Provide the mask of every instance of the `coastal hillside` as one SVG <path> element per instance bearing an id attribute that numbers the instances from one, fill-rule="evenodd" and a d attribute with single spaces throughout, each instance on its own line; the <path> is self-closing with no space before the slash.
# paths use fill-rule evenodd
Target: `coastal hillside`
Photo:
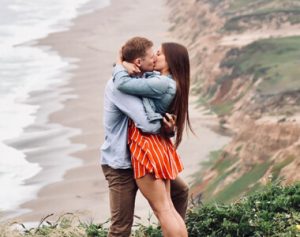
<path id="1" fill-rule="evenodd" d="M 205 106 L 212 112 L 218 115 L 220 130 L 233 132 L 232 141 L 221 150 L 212 152 L 208 162 L 202 165 L 202 170 L 196 174 L 192 190 L 193 196 L 201 195 L 205 202 L 217 201 L 226 202 L 234 200 L 246 193 L 259 189 L 269 180 L 282 180 L 282 183 L 288 184 L 300 180 L 300 67 L 300 1 L 292 0 L 256 0 L 252 1 L 236 0 L 191 0 L 182 2 L 173 0 L 168 0 L 167 3 L 171 9 L 169 18 L 172 23 L 170 31 L 188 46 L 191 58 L 193 84 L 192 93 L 197 96 L 199 105 Z"/>

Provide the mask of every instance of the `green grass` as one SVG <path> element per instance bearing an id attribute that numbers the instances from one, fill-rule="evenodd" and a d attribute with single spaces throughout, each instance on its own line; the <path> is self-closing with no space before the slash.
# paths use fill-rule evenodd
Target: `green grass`
<path id="1" fill-rule="evenodd" d="M 229 80 L 246 75 L 254 75 L 254 79 L 263 78 L 263 82 L 259 84 L 257 89 L 260 94 L 278 94 L 287 92 L 300 90 L 300 81 L 298 77 L 300 74 L 300 37 L 288 37 L 282 38 L 261 40 L 253 43 L 245 47 L 238 52 L 228 53 L 228 57 L 222 61 L 221 66 L 225 67 L 232 68 L 232 74 L 227 77 Z"/>
<path id="2" fill-rule="evenodd" d="M 295 157 L 291 156 L 287 157 L 284 161 L 277 163 L 276 162 L 272 168 L 272 180 L 275 180 L 279 178 L 280 171 L 286 166 L 288 165 L 295 160 Z"/>
<path id="3" fill-rule="evenodd" d="M 236 152 L 239 153 L 243 147 L 243 145 L 241 145 L 236 148 Z"/>
<path id="4" fill-rule="evenodd" d="M 199 108 L 203 106 L 205 107 L 209 106 L 209 105 L 208 101 L 204 98 L 205 97 L 199 96 L 195 102 L 195 104 L 194 104 L 196 108 Z"/>
<path id="5" fill-rule="evenodd" d="M 109 227 L 108 221 L 104 223 L 100 224 L 90 223 L 81 222 L 79 218 L 75 214 L 68 213 L 61 216 L 58 220 L 53 222 L 48 220 L 48 218 L 53 215 L 49 215 L 42 219 L 38 226 L 29 229 L 21 223 L 15 223 L 11 225 L 2 223 L 0 225 L 0 237 L 105 237 L 108 235 Z M 136 237 L 162 237 L 161 229 L 156 223 L 152 223 L 150 216 L 146 225 L 137 223 L 134 225 L 134 229 L 131 236 Z M 24 229 L 22 230 L 14 228 L 17 225 Z"/>
<path id="6" fill-rule="evenodd" d="M 272 21 L 273 19 L 277 19 L 277 22 L 283 23 L 283 21 L 287 21 L 293 24 L 297 24 L 300 23 L 300 2 L 293 0 L 254 0 L 250 1 L 244 0 L 233 0 L 225 11 L 224 15 L 227 16 L 227 20 L 224 25 L 223 29 L 226 31 L 241 31 L 247 29 L 247 25 L 251 26 L 251 24 L 259 28 L 262 24 L 264 22 Z M 283 15 L 287 16 L 285 19 L 281 17 L 280 20 L 278 16 L 282 16 Z M 241 22 L 246 23 L 246 25 L 240 24 Z"/>
<path id="7" fill-rule="evenodd" d="M 209 203 L 214 202 L 223 202 L 221 203 L 227 202 L 238 199 L 238 198 L 246 192 L 247 193 L 251 187 L 251 186 L 256 184 L 259 180 L 266 172 L 271 165 L 271 162 L 264 162 L 266 163 L 258 164 L 254 165 L 252 169 L 230 184 L 225 187 L 222 191 L 217 194 L 212 198 L 211 197 Z"/>
<path id="8" fill-rule="evenodd" d="M 217 174 L 214 179 L 209 182 L 204 191 L 204 200 L 202 201 L 206 202 L 207 198 L 211 198 L 213 195 L 213 193 L 221 182 L 227 177 L 234 172 L 234 170 L 229 168 L 234 164 L 234 163 L 238 161 L 238 157 L 235 157 L 231 156 L 227 153 L 221 150 L 218 150 L 214 152 L 211 152 L 209 161 L 205 163 L 202 164 L 202 169 L 200 170 L 204 171 L 209 169 L 213 170 L 217 172 Z M 198 181 L 193 184 L 196 185 L 200 183 L 198 178 Z"/>
<path id="9" fill-rule="evenodd" d="M 204 197 L 203 201 L 204 203 L 208 203 L 214 200 L 210 199 L 215 196 L 213 194 L 216 189 L 228 176 L 234 172 L 235 171 L 231 169 L 223 173 L 217 174 L 217 176 L 210 182 L 209 183 L 205 189 L 204 189 L 203 193 L 204 193 L 203 197 Z"/>
<path id="10" fill-rule="evenodd" d="M 215 157 L 211 166 L 211 168 L 219 172 L 220 173 L 224 172 L 225 170 L 238 160 L 238 157 L 231 156 L 230 154 L 225 151 L 222 151 L 222 154 L 220 150 L 215 153 Z"/>
<path id="11" fill-rule="evenodd" d="M 226 102 L 219 104 L 211 105 L 211 110 L 218 115 L 221 116 L 229 114 L 232 110 L 234 106 L 234 103 L 230 101 L 226 101 Z"/>
<path id="12" fill-rule="evenodd" d="M 268 9 L 276 10 L 285 9 L 292 9 L 296 8 L 300 6 L 300 2 L 296 0 L 250 0 L 252 1 L 246 0 L 232 0 L 229 5 L 229 9 L 228 7 L 227 12 L 237 12 L 243 10 L 251 11 L 255 11 L 259 10 L 260 11 Z"/>
<path id="13" fill-rule="evenodd" d="M 108 228 L 103 225 L 107 223 L 99 224 L 81 222 L 78 216 L 74 214 L 70 213 L 66 213 L 58 218 L 56 221 L 50 221 L 47 219 L 53 215 L 53 214 L 48 215 L 41 220 L 37 227 L 31 228 L 27 228 L 24 224 L 20 223 L 7 224 L 1 223 L 0 226 L 0 237 L 54 237 L 83 237 L 81 236 L 90 237 L 106 237 L 108 233 Z M 18 226 L 18 229 L 14 228 Z"/>
<path id="14" fill-rule="evenodd" d="M 279 163 L 268 160 L 263 163 L 258 164 L 258 163 L 252 165 L 252 166 L 247 172 L 243 171 L 239 171 L 240 167 L 234 164 L 239 161 L 240 158 L 220 150 L 210 154 L 210 160 L 202 164 L 202 169 L 195 176 L 193 187 L 201 184 L 204 171 L 209 170 L 216 173 L 213 179 L 208 182 L 202 191 L 203 197 L 202 201 L 206 204 L 213 203 L 228 203 L 236 200 L 245 195 L 261 189 L 262 185 L 260 179 L 266 174 L 267 170 L 271 169 L 271 175 L 270 180 L 276 182 L 282 178 L 279 175 L 281 169 L 290 164 L 295 158 L 291 156 L 286 158 L 285 160 Z M 241 172 L 240 177 L 225 185 L 222 182 L 231 175 L 238 173 Z M 239 151 L 242 149 L 242 145 L 238 146 L 235 151 Z M 217 188 L 220 190 L 216 193 Z"/>
<path id="15" fill-rule="evenodd" d="M 193 183 L 192 181 L 191 188 L 198 185 L 202 182 L 203 178 L 202 180 L 203 173 L 204 173 L 206 169 L 210 168 L 219 158 L 222 152 L 222 150 L 218 150 L 210 152 L 209 156 L 207 161 L 202 162 L 198 165 L 201 167 L 200 170 L 192 175 L 191 176 L 193 179 Z"/>
<path id="16" fill-rule="evenodd" d="M 195 206 L 188 210 L 186 222 L 189 237 L 197 237 L 201 236 L 212 237 L 237 237 L 242 236 L 253 237 L 257 236 L 290 237 L 296 237 L 300 235 L 300 182 L 287 186 L 282 186 L 277 182 L 273 182 L 261 187 L 260 190 L 246 196 L 233 203 L 227 204 L 218 203 L 210 204 L 202 204 Z M 106 237 L 108 233 L 108 228 L 100 224 L 78 222 L 78 218 L 74 216 L 64 216 L 55 222 L 49 222 L 45 217 L 42 221 L 36 228 L 26 229 L 24 226 L 24 231 L 12 230 L 9 225 L 0 225 L 0 236 L 3 237 L 97 237 Z M 149 223 L 145 225 L 137 224 L 136 229 L 132 231 L 132 237 L 162 237 L 161 228 L 156 224 Z"/>
<path id="17" fill-rule="evenodd" d="M 268 0 L 251 0 L 253 1 L 245 0 L 234 0 L 233 2 L 232 0 L 228 10 L 231 11 L 239 11 L 243 9 L 250 9 L 248 8 L 254 5 L 259 4 L 261 5 L 265 3 L 276 2 L 273 0 L 274 1 Z"/>
<path id="18" fill-rule="evenodd" d="M 204 165 L 202 166 L 209 167 L 211 165 L 215 164 L 217 162 L 221 155 L 223 151 L 221 150 L 217 150 L 215 151 L 211 151 L 209 155 L 209 160 L 206 162 L 201 163 Z"/>

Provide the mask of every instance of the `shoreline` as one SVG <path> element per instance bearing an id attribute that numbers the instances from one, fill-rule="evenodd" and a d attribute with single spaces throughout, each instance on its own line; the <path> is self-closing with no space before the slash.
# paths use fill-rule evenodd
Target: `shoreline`
<path id="1" fill-rule="evenodd" d="M 40 189 L 35 199 L 22 204 L 20 208 L 29 209 L 32 211 L 15 218 L 19 222 L 37 222 L 47 214 L 56 213 L 49 219 L 56 221 L 60 215 L 68 212 L 74 213 L 85 219 L 103 223 L 109 218 L 109 205 L 107 184 L 102 173 L 100 162 L 100 147 L 104 138 L 102 124 L 102 103 L 104 87 L 111 74 L 112 64 L 115 59 L 118 48 L 129 38 L 136 35 L 141 35 L 152 39 L 156 47 L 161 41 L 174 40 L 168 32 L 169 24 L 167 20 L 168 14 L 168 8 L 165 3 L 158 0 L 154 2 L 140 1 L 132 3 L 128 0 L 120 1 L 112 0 L 111 5 L 80 16 L 74 19 L 69 30 L 51 34 L 47 37 L 38 41 L 37 47 L 49 47 L 60 54 L 63 59 L 75 58 L 79 60 L 73 64 L 77 66 L 67 72 L 72 74 L 70 81 L 58 89 L 64 91 L 62 95 L 73 95 L 63 101 L 63 108 L 50 114 L 48 122 L 58 124 L 65 128 L 75 129 L 81 132 L 68 138 L 70 148 L 82 143 L 86 148 L 72 152 L 68 155 L 80 161 L 81 165 L 66 171 L 60 181 L 46 185 Z M 181 175 L 187 182 L 191 182 L 191 176 L 200 168 L 199 163 L 204 160 L 210 151 L 217 149 L 229 139 L 212 131 L 205 125 L 207 120 L 214 116 L 205 116 L 191 104 L 191 110 L 190 114 L 192 125 L 199 137 L 195 138 L 191 133 L 189 137 L 185 136 L 179 151 L 184 163 L 185 169 Z M 139 193 L 137 197 L 135 215 L 140 217 L 145 221 L 149 215 L 150 207 L 144 198 Z M 205 148 L 199 150 L 199 143 Z M 144 19 L 145 23 L 141 24 L 140 19 Z M 33 179 L 28 182 L 39 182 Z"/>
<path id="2" fill-rule="evenodd" d="M 112 66 L 118 49 L 127 39 L 135 35 L 141 35 L 153 39 L 156 44 L 163 40 L 167 31 L 165 21 L 161 17 L 168 14 L 160 14 L 166 9 L 159 0 L 155 4 L 144 1 L 133 3 L 128 0 L 120 2 L 114 1 L 108 6 L 80 16 L 73 20 L 70 28 L 66 31 L 53 33 L 38 41 L 37 47 L 51 47 L 52 50 L 57 51 L 62 58 L 80 59 L 76 64 L 76 68 L 69 71 L 72 75 L 68 84 L 58 88 L 65 91 L 72 90 L 71 94 L 78 98 L 68 98 L 63 102 L 64 107 L 49 115 L 49 122 L 61 125 L 65 128 L 80 129 L 81 133 L 70 138 L 71 145 L 84 144 L 87 148 L 68 154 L 80 160 L 82 164 L 65 172 L 62 180 L 45 186 L 40 189 L 36 198 L 21 205 L 21 209 L 30 209 L 31 211 L 15 218 L 21 222 L 34 222 L 51 213 L 55 213 L 53 220 L 57 219 L 59 215 L 68 212 L 73 212 L 83 217 L 97 221 L 105 221 L 109 216 L 109 208 L 107 188 L 107 184 L 102 173 L 100 162 L 100 147 L 103 141 L 102 116 L 102 103 L 103 91 L 106 81 L 110 78 Z M 141 18 L 145 18 L 145 24 L 137 26 L 136 24 Z M 121 13 L 116 16 L 116 12 L 123 12 L 123 19 Z M 97 22 L 101 24 L 96 28 Z M 110 36 L 102 38 L 105 34 Z M 34 176 L 29 182 L 35 179 Z M 123 32 L 126 28 L 127 32 Z"/>

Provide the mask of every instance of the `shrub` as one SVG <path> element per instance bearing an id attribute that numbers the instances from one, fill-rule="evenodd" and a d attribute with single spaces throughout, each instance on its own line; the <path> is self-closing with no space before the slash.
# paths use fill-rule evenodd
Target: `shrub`
<path id="1" fill-rule="evenodd" d="M 190 237 L 197 236 L 218 236 L 222 237 L 227 236 L 299 236 L 300 232 L 297 228 L 299 228 L 300 218 L 300 183 L 298 183 L 293 185 L 285 187 L 276 184 L 268 185 L 262 190 L 242 199 L 235 203 L 230 205 L 218 204 L 211 204 L 196 208 L 189 211 L 187 219 L 187 225 Z"/>

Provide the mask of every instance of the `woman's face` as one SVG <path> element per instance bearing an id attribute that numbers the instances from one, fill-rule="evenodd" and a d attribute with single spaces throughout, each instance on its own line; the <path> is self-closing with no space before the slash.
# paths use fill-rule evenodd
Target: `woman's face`
<path id="1" fill-rule="evenodd" d="M 168 64 L 167 64 L 164 53 L 163 52 L 162 48 L 161 46 L 159 50 L 158 48 L 156 55 L 156 59 L 154 67 L 154 70 L 161 72 L 163 74 L 164 72 L 168 72 L 169 70 Z"/>

